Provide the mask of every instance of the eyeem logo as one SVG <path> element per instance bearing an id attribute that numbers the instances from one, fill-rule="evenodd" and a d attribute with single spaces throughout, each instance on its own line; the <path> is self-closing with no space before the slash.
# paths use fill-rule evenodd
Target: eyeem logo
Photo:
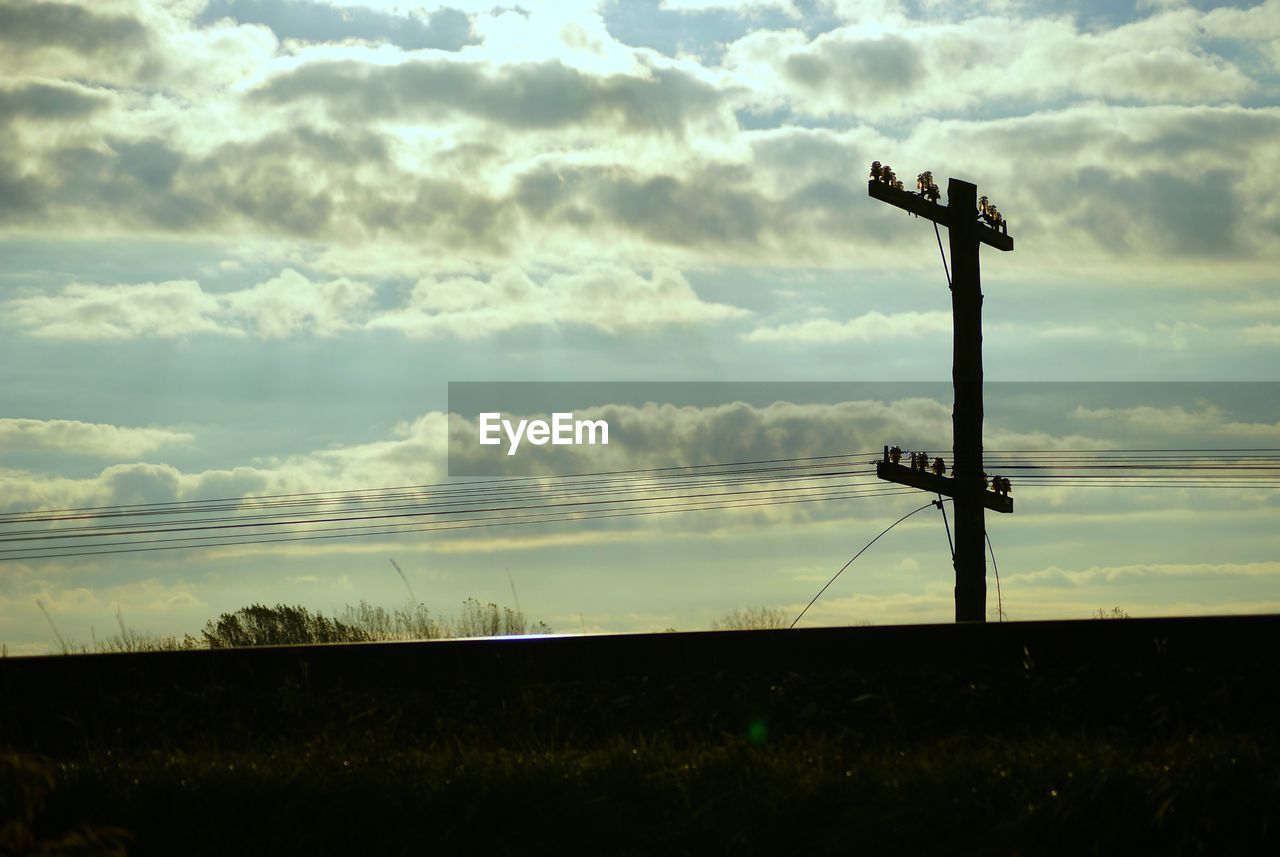
<path id="1" fill-rule="evenodd" d="M 555 445 L 608 445 L 608 423 L 604 420 L 573 420 L 573 413 L 553 413 L 551 423 L 541 420 L 521 420 L 514 425 L 510 420 L 503 419 L 498 411 L 479 414 L 479 441 L 481 445 L 501 445 L 503 433 L 510 443 L 506 455 L 514 456 L 523 439 L 539 447 L 549 442 Z"/>

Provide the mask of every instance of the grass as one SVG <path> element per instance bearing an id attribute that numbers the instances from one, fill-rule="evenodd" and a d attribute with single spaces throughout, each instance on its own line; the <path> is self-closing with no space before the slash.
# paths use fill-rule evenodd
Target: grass
<path id="1" fill-rule="evenodd" d="M 36 836 L 55 837 L 77 830 L 135 831 L 138 840 L 174 853 L 418 853 L 417 836 L 429 839 L 433 851 L 489 854 L 512 849 L 534 854 L 565 847 L 597 853 L 847 853 L 852 844 L 878 844 L 891 851 L 998 854 L 1031 847 L 1036 853 L 1224 853 L 1235 843 L 1265 843 L 1280 786 L 1272 746 L 1236 736 L 1140 745 L 1065 734 L 999 739 L 868 744 L 852 733 L 755 743 L 735 736 L 689 743 L 658 735 L 615 737 L 597 746 L 511 746 L 449 742 L 388 747 L 377 741 L 320 741 L 240 751 L 158 750 L 127 754 L 93 753 L 69 761 L 3 756 L 6 792 L 36 767 L 53 782 L 44 809 L 30 824 Z"/>
<path id="2" fill-rule="evenodd" d="M 771 608 L 761 607 L 735 608 L 711 623 L 711 630 L 780 629 L 790 627 L 793 618 L 780 608 Z"/>
<path id="3" fill-rule="evenodd" d="M 159 635 L 127 626 L 119 609 L 116 617 L 120 632 L 85 645 L 64 639 L 42 603 L 38 603 L 57 641 L 60 654 L 148 652 L 308 643 L 413 641 L 552 633 L 552 629 L 541 621 L 530 621 L 521 610 L 467 597 L 458 616 L 434 615 L 425 603 L 413 601 L 387 607 L 366 602 L 346 606 L 332 618 L 299 605 L 250 605 L 207 622 L 200 635 Z M 711 622 L 711 630 L 773 629 L 790 627 L 791 617 L 783 609 L 762 607 L 735 608 Z M 0 657 L 7 656 L 7 647 L 0 651 Z"/>
<path id="4" fill-rule="evenodd" d="M 1280 704 L 1271 689 L 1280 681 L 1280 663 L 1264 651 L 1207 649 L 1173 637 L 1167 651 L 1133 647 L 1081 658 L 1075 644 L 1136 624 L 1080 623 L 1066 658 L 1000 657 L 958 669 L 943 661 L 854 648 L 818 663 L 765 666 L 743 662 L 615 675 L 606 662 L 572 672 L 441 675 L 435 666 L 405 675 L 408 650 L 393 646 L 395 670 L 377 672 L 364 646 L 328 660 L 334 650 L 276 650 L 235 657 L 196 653 L 84 663 L 47 661 L 45 693 L 0 698 L 0 820 L 0 853 L 97 853 L 113 847 L 135 854 L 562 853 L 621 854 L 846 854 L 850 852 L 1001 854 L 1114 854 L 1276 853 L 1280 799 Z M 505 663 L 519 663 L 525 643 L 495 643 L 476 648 L 428 647 L 441 667 L 482 650 Z M 527 644 L 533 650 L 568 650 L 585 659 L 601 642 L 550 640 Z M 9 688 L 24 672 L 0 673 Z"/>
<path id="5" fill-rule="evenodd" d="M 435 616 L 424 603 L 411 603 L 387 608 L 361 600 L 357 605 L 348 605 L 336 617 L 329 617 L 299 605 L 250 605 L 208 621 L 199 636 L 158 635 L 128 627 L 118 610 L 116 616 L 120 631 L 100 640 L 95 633 L 91 645 L 66 640 L 58 631 L 43 604 L 39 604 L 55 636 L 60 654 L 119 653 L 152 652 L 315 643 L 414 641 L 506 635 L 546 634 L 552 631 L 545 623 L 529 621 L 521 611 L 490 602 L 485 604 L 468 597 L 457 616 Z M 0 650 L 0 658 L 9 655 L 6 647 Z"/>

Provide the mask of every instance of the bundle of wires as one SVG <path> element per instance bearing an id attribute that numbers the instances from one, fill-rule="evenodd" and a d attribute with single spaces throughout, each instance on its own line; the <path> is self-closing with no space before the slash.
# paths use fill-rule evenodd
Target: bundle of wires
<path id="1" fill-rule="evenodd" d="M 856 499 L 910 493 L 912 489 L 880 482 L 868 462 L 869 453 L 859 453 L 577 474 L 564 476 L 500 478 L 387 488 L 43 510 L 0 515 L 0 562 L 203 547 L 213 547 L 568 522 Z"/>
<path id="2" fill-rule="evenodd" d="M 551 476 L 485 479 L 399 487 L 41 510 L 0 515 L 0 562 L 401 534 L 543 524 L 557 524 L 680 513 L 868 499 L 915 493 L 915 489 L 878 480 L 872 462 L 877 452 L 853 453 Z M 1272 490 L 1280 486 L 1280 449 L 1156 449 L 1070 450 L 990 450 L 985 457 L 988 472 L 1011 476 L 1016 491 L 1044 486 L 1127 488 L 1251 488 Z"/>
<path id="3" fill-rule="evenodd" d="M 1025 487 L 1068 485 L 1075 487 L 1134 488 L 1246 488 L 1273 489 L 1280 486 L 1280 450 L 1269 448 L 1237 449 L 1200 448 L 1194 449 L 1026 450 L 1007 450 L 988 452 L 984 457 L 987 473 L 1011 476 L 1016 484 Z"/>

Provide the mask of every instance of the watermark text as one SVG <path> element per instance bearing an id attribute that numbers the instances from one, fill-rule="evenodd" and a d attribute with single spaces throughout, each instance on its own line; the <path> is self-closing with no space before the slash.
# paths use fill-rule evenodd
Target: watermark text
<path id="1" fill-rule="evenodd" d="M 513 457 L 524 439 L 535 446 L 542 446 L 549 442 L 555 445 L 608 445 L 609 427 L 606 420 L 574 420 L 572 412 L 553 412 L 551 421 L 522 419 L 515 423 L 502 417 L 500 412 L 479 413 L 479 441 L 481 445 L 501 445 L 504 434 L 508 443 L 507 455 Z"/>

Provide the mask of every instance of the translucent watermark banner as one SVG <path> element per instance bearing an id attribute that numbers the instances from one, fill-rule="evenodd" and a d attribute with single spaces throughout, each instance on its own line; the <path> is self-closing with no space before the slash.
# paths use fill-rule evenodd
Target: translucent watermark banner
<path id="1" fill-rule="evenodd" d="M 948 459 L 952 445 L 952 384 L 945 382 L 453 382 L 449 384 L 448 474 L 459 477 L 520 477 L 705 467 L 734 462 L 766 462 L 828 457 L 871 461 L 891 446 Z M 1280 382 L 991 382 L 984 385 L 984 446 L 993 450 L 1280 448 Z"/>

